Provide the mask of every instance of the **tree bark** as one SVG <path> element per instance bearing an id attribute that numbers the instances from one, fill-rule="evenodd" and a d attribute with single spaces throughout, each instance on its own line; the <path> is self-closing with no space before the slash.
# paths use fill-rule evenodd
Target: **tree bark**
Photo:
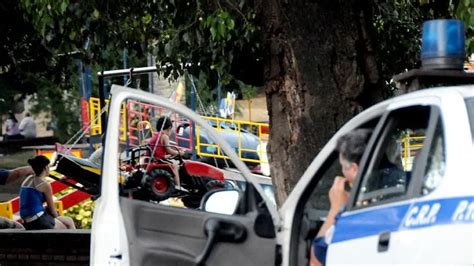
<path id="1" fill-rule="evenodd" d="M 376 63 L 376 55 L 372 43 L 372 16 L 370 11 L 371 1 L 339 0 L 323 0 L 315 1 L 301 0 L 295 1 L 261 0 L 256 3 L 257 9 L 261 10 L 263 27 L 266 38 L 265 85 L 270 123 L 270 136 L 268 150 L 270 157 L 271 174 L 276 192 L 277 202 L 281 205 L 306 169 L 325 144 L 344 123 L 360 111 L 383 98 L 380 84 L 379 69 Z"/>

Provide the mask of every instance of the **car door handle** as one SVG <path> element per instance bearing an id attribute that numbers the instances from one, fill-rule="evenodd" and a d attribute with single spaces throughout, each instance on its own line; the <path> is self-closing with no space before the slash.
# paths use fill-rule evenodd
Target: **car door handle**
<path id="1" fill-rule="evenodd" d="M 378 249 L 377 247 L 378 252 L 383 252 L 387 251 L 389 247 L 390 237 L 390 232 L 384 232 L 379 235 L 378 245 Z"/>
<path id="2" fill-rule="evenodd" d="M 204 265 L 205 261 L 209 255 L 215 242 L 229 242 L 238 243 L 244 241 L 246 237 L 246 230 L 244 226 L 238 222 L 232 221 L 227 221 L 215 218 L 211 218 L 206 221 L 204 231 L 207 236 L 207 240 L 205 244 L 204 248 L 200 255 L 196 259 L 197 266 Z"/>

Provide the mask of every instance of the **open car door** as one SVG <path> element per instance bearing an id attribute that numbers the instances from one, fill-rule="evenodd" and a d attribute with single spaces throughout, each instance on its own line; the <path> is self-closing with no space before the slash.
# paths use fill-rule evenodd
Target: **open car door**
<path id="1" fill-rule="evenodd" d="M 110 105 L 102 172 L 101 196 L 97 201 L 93 220 L 91 242 L 91 265 L 117 264 L 122 265 L 274 265 L 276 244 L 274 224 L 278 221 L 276 208 L 266 197 L 262 189 L 244 164 L 240 161 L 234 151 L 217 133 L 211 126 L 186 107 L 158 96 L 141 91 L 113 85 L 111 90 L 112 98 Z M 162 114 L 180 115 L 189 119 L 206 131 L 213 140 L 220 145 L 223 151 L 248 181 L 245 189 L 236 190 L 239 196 L 237 200 L 238 204 L 229 214 L 222 214 L 196 209 L 169 206 L 159 202 L 134 199 L 121 191 L 119 183 L 130 174 L 120 170 L 120 161 L 126 145 L 120 142 L 120 137 L 127 119 L 123 119 L 128 100 L 140 101 L 146 106 L 158 106 L 164 110 Z M 225 201 L 214 197 L 217 208 L 228 209 Z M 157 114 L 150 115 L 151 123 L 156 118 Z M 203 201 L 209 196 L 211 192 L 205 195 Z M 153 189 L 159 189 L 158 185 Z"/>

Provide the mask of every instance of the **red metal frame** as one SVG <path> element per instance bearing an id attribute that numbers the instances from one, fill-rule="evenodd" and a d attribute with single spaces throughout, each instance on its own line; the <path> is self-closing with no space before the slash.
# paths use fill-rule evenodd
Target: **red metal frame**
<path id="1" fill-rule="evenodd" d="M 185 161 L 182 167 L 184 167 L 189 175 L 193 176 L 197 176 L 210 177 L 217 180 L 224 182 L 224 173 L 219 169 L 210 165 L 201 162 L 195 161 Z"/>
<path id="2" fill-rule="evenodd" d="M 139 128 L 132 125 L 133 119 L 138 117 L 139 121 L 151 121 L 153 118 L 151 114 L 150 110 L 155 110 L 155 117 L 161 116 L 164 110 L 162 107 L 155 105 L 141 102 L 133 100 L 129 100 L 127 104 L 127 114 L 128 134 L 129 142 L 130 146 L 139 146 L 138 137 L 135 136 L 139 134 Z M 193 151 L 193 139 L 192 122 L 181 118 L 176 115 L 172 119 L 173 126 L 175 130 L 174 139 L 175 143 L 179 143 L 178 140 L 183 140 L 188 143 L 188 145 L 179 147 L 189 151 Z M 179 125 L 188 125 L 190 132 L 189 137 L 182 137 L 178 135 L 177 129 Z M 141 110 L 137 112 L 135 109 Z"/>

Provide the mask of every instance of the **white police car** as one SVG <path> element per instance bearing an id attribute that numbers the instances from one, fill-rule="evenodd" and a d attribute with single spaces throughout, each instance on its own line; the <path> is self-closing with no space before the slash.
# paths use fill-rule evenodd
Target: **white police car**
<path id="1" fill-rule="evenodd" d="M 208 124 L 188 109 L 151 94 L 114 85 L 112 89 L 112 97 L 105 150 L 105 154 L 119 154 L 120 109 L 124 100 L 133 99 L 163 106 L 195 121 L 218 143 L 250 183 L 254 185 L 243 192 L 231 191 L 219 191 L 209 195 L 203 205 L 204 209 L 212 212 L 176 208 L 120 197 L 118 193 L 117 182 L 119 164 L 115 156 L 105 156 L 103 167 L 102 194 L 93 216 L 91 264 L 154 265 L 307 265 L 310 244 L 328 209 L 327 191 L 333 179 L 340 171 L 335 144 L 340 136 L 357 128 L 372 128 L 373 133 L 360 165 L 358 180 L 352 188 L 349 203 L 337 223 L 327 257 L 327 264 L 474 264 L 474 179 L 473 172 L 474 86 L 430 89 L 404 95 L 380 103 L 359 114 L 340 129 L 312 162 L 280 210 L 270 203 L 258 183 L 234 152 Z M 393 179 L 382 175 L 388 162 L 399 167 L 402 174 Z M 218 214 L 219 210 L 233 215 Z M 414 142 L 406 144 L 410 137 Z"/>
<path id="2" fill-rule="evenodd" d="M 291 207 L 302 202 L 311 202 L 310 197 L 305 197 L 314 181 L 332 177 L 334 141 L 340 135 L 359 127 L 373 128 L 374 132 L 363 158 L 357 182 L 352 189 L 347 209 L 338 220 L 327 255 L 327 263 L 374 264 L 413 264 L 417 263 L 430 264 L 474 264 L 474 181 L 470 166 L 474 157 L 473 144 L 474 112 L 474 86 L 466 87 L 441 88 L 421 91 L 398 97 L 379 104 L 358 115 L 342 128 L 318 156 L 299 183 L 283 208 L 285 217 L 296 216 L 287 226 L 298 231 L 298 218 L 311 209 L 307 203 L 303 211 Z M 381 173 L 386 170 L 387 161 L 403 170 L 404 174 L 389 178 Z M 416 151 L 407 144 L 412 134 L 415 141 Z M 286 234 L 285 240 L 295 243 L 294 235 Z M 405 148 L 401 157 L 394 147 L 401 146 Z M 288 256 L 293 254 L 290 248 Z M 417 153 L 409 156 L 410 152 Z"/>

